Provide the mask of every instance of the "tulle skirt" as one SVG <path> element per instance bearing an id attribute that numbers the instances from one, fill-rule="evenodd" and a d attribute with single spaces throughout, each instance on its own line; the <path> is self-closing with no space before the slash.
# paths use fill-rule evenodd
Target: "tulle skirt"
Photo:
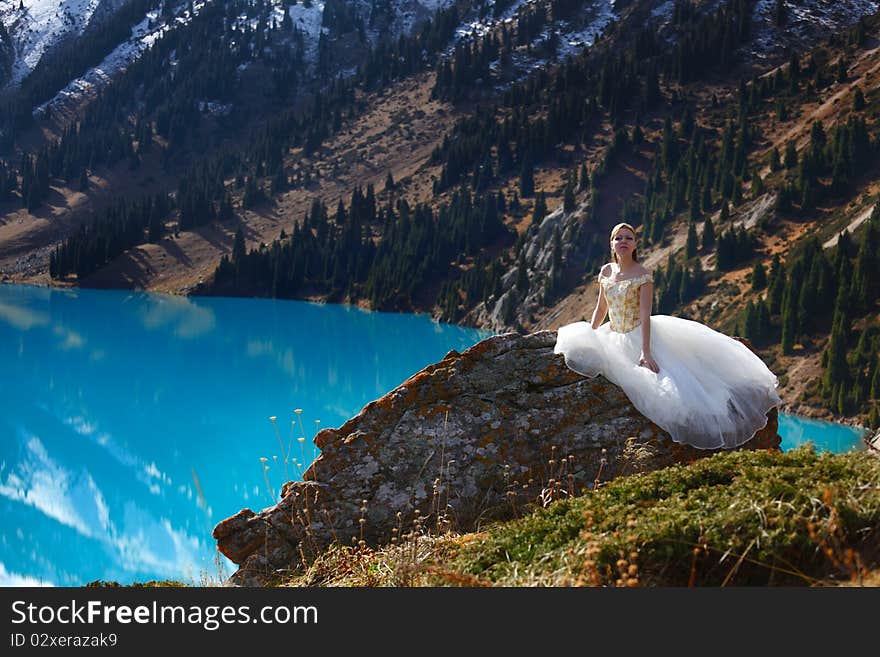
<path id="1" fill-rule="evenodd" d="M 776 391 L 777 379 L 758 356 L 742 343 L 697 322 L 664 315 L 657 315 L 650 318 L 650 338 L 651 354 L 660 369 L 658 374 L 639 364 L 642 345 L 642 326 L 627 333 L 612 331 L 608 322 L 594 330 L 588 322 L 577 322 L 559 328 L 554 353 L 562 353 L 569 368 L 588 377 L 602 376 L 622 388 L 634 406 L 644 415 L 670 434 L 673 440 L 702 449 L 733 448 L 746 442 L 767 424 L 767 412 L 782 401 Z"/>

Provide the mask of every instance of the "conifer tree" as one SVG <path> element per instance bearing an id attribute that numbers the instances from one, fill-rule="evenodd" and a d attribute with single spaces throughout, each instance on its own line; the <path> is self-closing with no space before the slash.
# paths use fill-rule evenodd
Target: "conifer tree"
<path id="1" fill-rule="evenodd" d="M 754 343 L 758 343 L 758 325 L 757 310 L 753 302 L 750 299 L 744 312 L 744 317 L 741 330 L 744 337 Z"/>
<path id="2" fill-rule="evenodd" d="M 242 227 L 240 224 L 235 233 L 232 251 L 232 263 L 237 269 L 241 267 L 246 255 L 246 247 Z"/>
<path id="3" fill-rule="evenodd" d="M 860 87 L 857 87 L 854 95 L 853 104 L 853 110 L 857 112 L 863 110 L 866 104 L 865 98 L 862 91 Z"/>
<path id="4" fill-rule="evenodd" d="M 688 224 L 685 252 L 687 258 L 689 259 L 697 255 L 698 249 L 698 241 L 695 222 L 691 221 Z"/>
<path id="5" fill-rule="evenodd" d="M 702 247 L 703 251 L 710 251 L 715 245 L 715 237 L 714 226 L 711 217 L 707 215 L 704 225 L 702 236 Z"/>
<path id="6" fill-rule="evenodd" d="M 784 297 L 782 313 L 782 326 L 781 347 L 783 355 L 790 355 L 793 351 L 793 347 L 795 340 L 795 335 L 797 319 L 797 312 L 795 306 L 795 295 L 792 291 L 788 291 Z"/>
<path id="7" fill-rule="evenodd" d="M 786 145 L 784 163 L 786 168 L 791 169 L 798 165 L 798 154 L 795 145 L 793 141 L 789 141 Z"/>
<path id="8" fill-rule="evenodd" d="M 774 24 L 778 27 L 782 27 L 785 25 L 787 16 L 787 10 L 785 6 L 784 0 L 776 0 L 774 10 Z"/>
<path id="9" fill-rule="evenodd" d="M 781 170 L 782 166 L 780 159 L 778 148 L 774 146 L 771 152 L 770 159 L 770 165 L 771 171 L 775 172 Z"/>
<path id="10" fill-rule="evenodd" d="M 764 289 L 767 285 L 767 280 L 766 271 L 763 264 L 759 262 L 756 262 L 753 268 L 751 276 L 751 289 L 754 291 L 759 291 Z"/>
<path id="11" fill-rule="evenodd" d="M 547 214 L 547 208 L 544 191 L 540 191 L 536 197 L 533 212 L 532 226 L 539 226 Z"/>
<path id="12" fill-rule="evenodd" d="M 574 211 L 576 206 L 576 200 L 574 190 L 574 184 L 570 182 L 565 186 L 564 193 L 563 209 L 565 213 L 570 213 Z"/>
<path id="13" fill-rule="evenodd" d="M 582 191 L 588 188 L 589 184 L 589 174 L 586 167 L 586 164 L 582 164 L 580 170 L 579 182 L 578 189 Z"/>
<path id="14" fill-rule="evenodd" d="M 527 267 L 525 259 L 524 251 L 521 251 L 518 261 L 517 277 L 516 282 L 516 289 L 521 295 L 527 293 L 529 286 L 529 281 L 527 271 Z"/>
<path id="15" fill-rule="evenodd" d="M 834 325 L 827 350 L 827 365 L 823 377 L 823 388 L 827 390 L 833 390 L 839 387 L 842 388 L 848 376 L 848 368 L 846 360 L 846 337 L 842 324 L 838 322 Z"/>

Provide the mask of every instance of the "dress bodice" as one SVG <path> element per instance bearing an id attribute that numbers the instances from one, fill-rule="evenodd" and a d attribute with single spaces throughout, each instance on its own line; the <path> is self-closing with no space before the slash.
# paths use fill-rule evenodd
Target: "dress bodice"
<path id="1" fill-rule="evenodd" d="M 598 279 L 600 285 L 604 290 L 607 302 L 611 325 L 611 330 L 623 333 L 627 333 L 640 325 L 639 300 L 639 289 L 642 284 L 653 281 L 652 273 L 643 274 L 629 279 L 614 281 L 609 277 L 604 276 L 600 273 Z M 615 268 L 611 274 L 619 273 Z"/>

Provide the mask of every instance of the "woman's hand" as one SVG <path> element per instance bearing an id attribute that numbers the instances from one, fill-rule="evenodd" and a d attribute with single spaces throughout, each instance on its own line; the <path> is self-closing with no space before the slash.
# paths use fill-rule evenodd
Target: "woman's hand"
<path id="1" fill-rule="evenodd" d="M 659 367 L 652 357 L 649 351 L 645 351 L 643 350 L 639 360 L 639 365 L 646 367 L 655 373 L 659 373 Z"/>

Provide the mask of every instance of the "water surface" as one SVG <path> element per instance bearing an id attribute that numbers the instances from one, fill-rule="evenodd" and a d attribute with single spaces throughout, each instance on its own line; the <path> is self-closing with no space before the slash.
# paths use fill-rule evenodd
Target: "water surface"
<path id="1" fill-rule="evenodd" d="M 352 307 L 259 299 L 190 298 L 121 291 L 65 290 L 0 284 L 0 359 L 4 391 L 0 397 L 0 510 L 6 518 L 0 529 L 0 583 L 76 585 L 101 578 L 123 582 L 168 577 L 196 583 L 221 577 L 211 530 L 216 522 L 247 507 L 257 510 L 273 504 L 273 494 L 287 478 L 296 478 L 314 455 L 312 440 L 319 427 L 335 427 L 427 365 L 441 359 L 450 349 L 463 350 L 491 333 L 433 322 L 428 316 L 367 312 Z M 301 463 L 284 463 L 283 454 L 288 451 Z"/>
<path id="2" fill-rule="evenodd" d="M 432 322 L 428 316 L 366 312 L 352 307 L 259 299 L 190 298 L 117 291 L 64 290 L 0 284 L 0 514 L 0 584 L 78 585 L 98 579 L 128 582 L 168 577 L 192 583 L 219 582 L 234 566 L 217 555 L 210 531 L 216 523 L 246 507 L 258 510 L 274 503 L 273 496 L 284 481 L 297 478 L 314 456 L 312 439 L 320 427 L 335 427 L 427 365 L 441 359 L 451 348 L 462 351 L 491 333 Z M 841 452 L 862 447 L 860 432 L 851 428 L 779 414 L 784 450 L 810 440 L 820 449 Z M 298 461 L 284 464 L 285 451 Z"/>

